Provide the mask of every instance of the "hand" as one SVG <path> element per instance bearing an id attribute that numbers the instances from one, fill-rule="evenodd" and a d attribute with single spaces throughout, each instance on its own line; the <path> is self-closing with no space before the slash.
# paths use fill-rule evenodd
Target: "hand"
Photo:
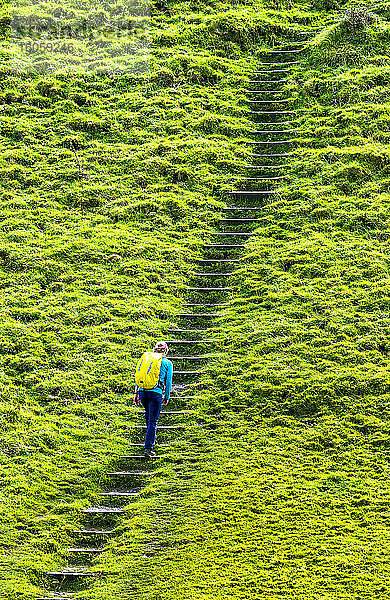
<path id="1" fill-rule="evenodd" d="M 138 391 L 136 394 L 135 392 L 134 399 L 134 403 L 137 407 L 138 406 L 140 405 L 140 401 Z"/>
<path id="2" fill-rule="evenodd" d="M 169 400 L 166 398 L 164 398 L 162 404 L 164 406 L 166 406 L 168 404 Z"/>

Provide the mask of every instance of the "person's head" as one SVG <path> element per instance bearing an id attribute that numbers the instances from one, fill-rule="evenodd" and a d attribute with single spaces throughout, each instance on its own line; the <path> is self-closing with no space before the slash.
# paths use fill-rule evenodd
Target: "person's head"
<path id="1" fill-rule="evenodd" d="M 166 356 L 169 350 L 167 343 L 164 341 L 159 341 L 155 344 L 154 351 L 154 352 L 164 354 L 162 355 Z"/>

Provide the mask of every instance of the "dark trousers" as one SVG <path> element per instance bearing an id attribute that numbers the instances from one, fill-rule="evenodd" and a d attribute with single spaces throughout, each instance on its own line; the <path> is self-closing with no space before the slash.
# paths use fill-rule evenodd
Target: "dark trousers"
<path id="1" fill-rule="evenodd" d="M 162 404 L 162 394 L 148 390 L 140 390 L 139 393 L 140 403 L 145 407 L 145 419 L 147 427 L 145 442 L 145 450 L 152 450 L 155 442 L 157 423 L 160 415 Z"/>

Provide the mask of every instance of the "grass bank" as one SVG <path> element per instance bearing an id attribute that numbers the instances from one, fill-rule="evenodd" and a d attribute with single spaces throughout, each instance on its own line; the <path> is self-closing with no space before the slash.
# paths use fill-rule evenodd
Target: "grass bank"
<path id="1" fill-rule="evenodd" d="M 104 574 L 84 595 L 88 598 L 173 598 L 370 598 L 388 595 L 388 466 L 388 298 L 387 222 L 388 178 L 387 87 L 390 70 L 387 43 L 389 31 L 385 9 L 379 19 L 354 28 L 346 22 L 326 30 L 314 40 L 305 64 L 288 83 L 302 115 L 300 148 L 292 165 L 293 178 L 265 208 L 263 222 L 247 246 L 245 261 L 232 278 L 236 288 L 215 333 L 221 340 L 221 358 L 209 368 L 195 404 L 198 424 L 173 446 L 171 457 L 122 521 L 122 532 L 98 562 Z M 298 28 L 329 21 L 329 6 L 287 8 L 267 5 L 171 3 L 155 7 L 152 22 L 154 45 L 152 72 L 133 76 L 3 76 L 1 129 L 2 214 L 0 233 L 2 335 L 1 382 L 2 571 L 1 597 L 8 600 L 33 599 L 41 588 L 43 572 L 60 565 L 81 508 L 88 506 L 100 490 L 102 473 L 114 453 L 123 453 L 137 417 L 130 407 L 133 363 L 141 349 L 174 322 L 189 267 L 234 181 L 238 166 L 249 156 L 242 142 L 248 131 L 242 88 L 260 51 L 291 38 Z M 191 450 L 191 461 L 183 463 L 179 454 Z"/>

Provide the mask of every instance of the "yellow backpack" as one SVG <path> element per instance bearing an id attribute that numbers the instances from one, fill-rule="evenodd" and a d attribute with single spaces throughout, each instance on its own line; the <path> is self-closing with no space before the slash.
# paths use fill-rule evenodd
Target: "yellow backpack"
<path id="1" fill-rule="evenodd" d="M 161 365 L 163 356 L 161 353 L 149 352 L 145 352 L 139 360 L 136 367 L 135 382 L 142 389 L 151 390 L 158 384 Z"/>

